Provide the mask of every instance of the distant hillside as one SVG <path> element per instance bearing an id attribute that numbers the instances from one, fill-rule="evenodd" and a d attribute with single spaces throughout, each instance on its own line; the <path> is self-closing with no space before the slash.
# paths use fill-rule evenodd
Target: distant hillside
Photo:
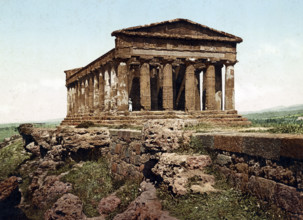
<path id="1" fill-rule="evenodd" d="M 250 120 L 262 120 L 278 118 L 291 118 L 295 120 L 297 118 L 301 116 L 303 116 L 303 104 L 299 105 L 296 105 L 287 107 L 281 106 L 273 108 L 267 109 L 260 111 L 248 113 L 242 113 L 242 115 Z"/>

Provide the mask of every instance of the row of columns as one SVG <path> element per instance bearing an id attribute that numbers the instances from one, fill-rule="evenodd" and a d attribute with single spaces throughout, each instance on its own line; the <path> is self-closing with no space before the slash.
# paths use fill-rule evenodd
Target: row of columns
<path id="1" fill-rule="evenodd" d="M 117 67 L 112 66 L 98 70 L 87 75 L 75 82 L 67 86 L 68 93 L 67 97 L 68 111 L 68 115 L 78 114 L 79 113 L 84 114 L 97 113 L 103 111 L 128 111 L 129 85 L 129 66 L 124 62 L 120 62 Z M 201 99 L 205 97 L 205 105 L 203 109 L 208 110 L 232 110 L 235 108 L 234 99 L 234 68 L 232 64 L 225 64 L 225 81 L 224 79 L 225 89 L 223 93 L 221 69 L 218 72 L 218 67 L 213 64 L 208 64 L 206 70 L 200 78 L 204 80 L 202 83 L 200 79 L 200 95 L 197 86 L 196 70 L 193 64 L 187 64 L 184 77 L 185 101 L 185 111 L 194 111 L 200 109 L 201 103 Z M 164 110 L 173 110 L 174 106 L 173 75 L 173 68 L 171 63 L 165 63 L 161 69 L 163 71 L 162 98 L 162 105 Z M 140 101 L 141 109 L 146 110 L 151 110 L 151 96 L 150 65 L 147 61 L 140 65 L 140 92 Z M 202 91 L 206 92 L 204 96 Z M 201 86 L 204 89 L 201 91 Z"/>

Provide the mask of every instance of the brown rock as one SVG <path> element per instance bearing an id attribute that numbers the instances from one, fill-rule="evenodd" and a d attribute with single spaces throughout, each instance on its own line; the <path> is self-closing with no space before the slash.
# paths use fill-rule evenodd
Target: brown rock
<path id="1" fill-rule="evenodd" d="M 268 201 L 273 201 L 273 199 L 275 192 L 276 182 L 259 177 L 251 176 L 249 179 L 248 185 L 248 189 L 250 193 L 256 196 L 261 199 L 264 199 Z"/>
<path id="2" fill-rule="evenodd" d="M 1 182 L 0 183 L 0 202 L 5 200 L 6 199 L 17 189 L 18 185 L 18 178 L 16 176 L 12 176 L 8 178 Z"/>
<path id="3" fill-rule="evenodd" d="M 53 219 L 60 220 L 82 220 L 86 219 L 86 217 L 82 211 L 82 203 L 80 199 L 76 196 L 72 194 L 69 193 L 64 195 L 56 201 L 56 202 L 52 207 L 52 208 L 47 211 L 44 218 L 46 220 L 55 220 Z"/>
<path id="4" fill-rule="evenodd" d="M 32 202 L 36 207 L 43 208 L 47 206 L 49 202 L 51 202 L 59 196 L 66 193 L 71 191 L 72 187 L 70 183 L 64 183 L 60 181 L 59 182 L 59 177 L 55 176 L 47 176 L 44 181 L 38 189 L 34 191 L 33 195 L 32 196 Z"/>
<path id="5" fill-rule="evenodd" d="M 117 196 L 112 194 L 112 195 L 109 196 L 105 198 L 101 199 L 101 200 L 98 206 L 98 211 L 101 215 L 104 214 L 109 214 L 115 210 L 119 205 L 121 202 L 121 201 Z"/>
<path id="6" fill-rule="evenodd" d="M 296 188 L 288 186 L 283 184 L 277 183 L 276 186 L 274 195 L 274 199 L 277 205 L 282 208 L 289 212 L 297 214 L 303 214 L 303 193 L 296 190 Z"/>
<path id="7" fill-rule="evenodd" d="M 128 206 L 127 210 L 120 214 L 114 217 L 114 220 L 136 220 L 134 219 L 141 220 L 147 219 L 154 220 L 160 219 L 173 220 L 177 220 L 177 219 L 169 216 L 167 212 L 163 212 L 162 210 L 162 206 L 156 195 L 156 189 L 151 183 L 143 182 L 141 184 L 141 190 L 143 191 L 139 197 L 138 197 Z"/>

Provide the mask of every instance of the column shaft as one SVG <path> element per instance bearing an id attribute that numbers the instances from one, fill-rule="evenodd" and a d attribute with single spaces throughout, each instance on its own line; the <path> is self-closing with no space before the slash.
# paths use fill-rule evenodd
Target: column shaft
<path id="1" fill-rule="evenodd" d="M 84 97 L 84 101 L 85 105 L 83 106 L 85 106 L 84 111 L 85 115 L 87 113 L 89 113 L 89 101 L 88 103 L 89 99 L 89 84 L 88 79 L 85 79 L 85 88 Z"/>
<path id="2" fill-rule="evenodd" d="M 163 73 L 163 109 L 166 110 L 173 110 L 173 87 L 172 70 L 172 65 L 168 63 L 164 66 Z"/>
<path id="3" fill-rule="evenodd" d="M 234 88 L 234 66 L 232 65 L 228 65 L 226 66 L 225 83 L 225 110 L 234 110 L 235 108 Z"/>
<path id="4" fill-rule="evenodd" d="M 150 81 L 150 68 L 148 63 L 145 63 L 141 65 L 140 72 L 140 99 L 141 109 L 146 110 L 151 110 L 151 100 Z"/>
<path id="5" fill-rule="evenodd" d="M 128 68 L 126 64 L 127 63 L 121 62 L 119 65 L 117 70 L 118 74 L 118 79 L 117 98 L 117 109 L 120 111 L 127 111 L 128 109 L 128 96 L 129 98 L 128 89 Z"/>
<path id="6" fill-rule="evenodd" d="M 108 70 L 105 70 L 104 77 L 104 109 L 105 111 L 109 111 L 110 107 L 110 80 Z"/>
<path id="7" fill-rule="evenodd" d="M 215 108 L 215 69 L 214 65 L 209 65 L 206 72 L 206 105 L 205 109 L 208 110 L 214 110 Z"/>
<path id="8" fill-rule="evenodd" d="M 215 66 L 215 109 L 218 110 L 222 110 L 222 67 L 220 66 Z"/>
<path id="9" fill-rule="evenodd" d="M 103 75 L 104 75 L 102 71 L 100 71 L 99 76 L 99 108 L 102 112 L 104 109 L 104 80 Z"/>
<path id="10" fill-rule="evenodd" d="M 112 67 L 110 73 L 110 110 L 115 111 L 117 110 L 117 79 L 116 71 L 114 67 Z"/>
<path id="11" fill-rule="evenodd" d="M 80 108 L 82 115 L 85 111 L 85 81 L 82 81 L 81 79 L 81 93 L 80 97 L 82 98 L 80 98 L 81 102 L 80 100 L 81 104 L 81 108 Z"/>
<path id="12" fill-rule="evenodd" d="M 188 65 L 190 66 L 187 66 L 185 74 L 185 111 L 194 111 L 195 109 L 195 86 L 196 88 L 195 81 L 195 73 L 194 75 L 195 69 L 193 65 Z"/>
<path id="13" fill-rule="evenodd" d="M 70 88 L 71 87 L 67 86 L 67 116 L 70 116 L 71 112 L 71 104 L 70 101 L 71 103 L 70 96 Z"/>
<path id="14" fill-rule="evenodd" d="M 94 82 L 93 84 L 94 92 L 93 96 L 94 94 L 94 103 L 93 108 L 95 112 L 99 110 L 99 79 L 98 75 L 94 74 Z"/>

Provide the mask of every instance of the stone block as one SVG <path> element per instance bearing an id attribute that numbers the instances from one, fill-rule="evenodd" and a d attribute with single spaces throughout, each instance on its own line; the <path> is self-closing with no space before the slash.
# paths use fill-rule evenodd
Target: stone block
<path id="1" fill-rule="evenodd" d="M 284 209 L 288 212 L 294 213 L 297 214 L 303 214 L 303 192 L 300 192 L 295 189 L 297 188 L 292 187 L 279 183 L 276 184 L 274 199 L 276 204 L 280 207 Z"/>
<path id="2" fill-rule="evenodd" d="M 303 159 L 303 138 L 301 137 L 297 137 L 295 138 L 284 138 L 281 140 L 282 142 L 281 150 L 280 155 L 283 157 L 287 157 L 296 159 L 301 160 Z"/>
<path id="3" fill-rule="evenodd" d="M 193 136 L 193 137 L 197 138 L 199 142 L 203 148 L 208 148 L 213 149 L 214 147 L 214 136 L 210 134 L 197 134 Z"/>
<path id="4" fill-rule="evenodd" d="M 281 139 L 272 137 L 265 137 L 253 136 L 251 137 L 244 137 L 243 144 L 243 153 L 254 156 L 259 156 L 268 159 L 279 159 L 280 157 L 280 151 L 282 143 L 281 144 Z"/>
<path id="5" fill-rule="evenodd" d="M 122 145 L 120 144 L 116 144 L 115 151 L 116 154 L 120 154 L 122 150 Z"/>
<path id="6" fill-rule="evenodd" d="M 219 165 L 222 166 L 229 164 L 232 162 L 231 156 L 229 156 L 222 154 L 218 154 L 216 160 L 214 162 Z"/>
<path id="7" fill-rule="evenodd" d="M 265 200 L 273 202 L 275 194 L 276 182 L 266 179 L 259 177 L 252 176 L 249 178 L 248 185 L 248 191 L 253 195 L 254 195 L 260 199 L 265 199 Z"/>
<path id="8" fill-rule="evenodd" d="M 248 165 L 245 163 L 237 163 L 235 166 L 238 172 L 241 173 L 248 174 Z"/>
<path id="9" fill-rule="evenodd" d="M 239 136 L 216 135 L 215 137 L 214 135 L 214 149 L 217 149 L 232 152 L 242 153 L 243 151 L 243 137 Z"/>

